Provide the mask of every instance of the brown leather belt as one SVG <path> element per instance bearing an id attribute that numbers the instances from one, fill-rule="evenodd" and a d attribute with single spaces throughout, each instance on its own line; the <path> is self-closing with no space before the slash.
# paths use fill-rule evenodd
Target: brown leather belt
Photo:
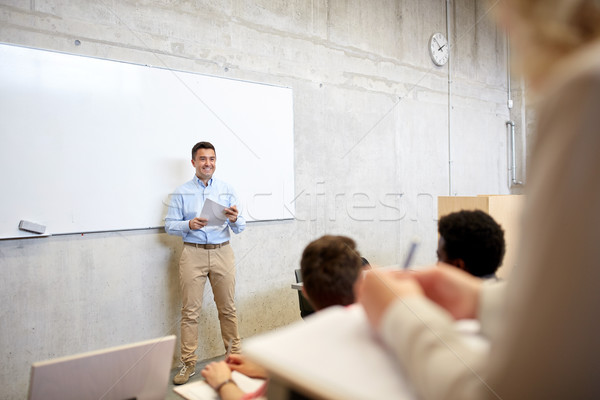
<path id="1" fill-rule="evenodd" d="M 193 247 L 211 250 L 212 249 L 217 249 L 224 246 L 229 245 L 229 241 L 228 241 L 218 244 L 198 244 L 194 243 L 184 242 L 184 245 L 192 246 Z"/>

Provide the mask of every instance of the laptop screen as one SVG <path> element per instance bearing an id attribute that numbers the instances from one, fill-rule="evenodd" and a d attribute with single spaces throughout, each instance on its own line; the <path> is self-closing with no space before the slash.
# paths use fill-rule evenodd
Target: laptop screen
<path id="1" fill-rule="evenodd" d="M 29 393 L 29 400 L 87 400 L 124 400 L 135 399 L 140 400 L 165 399 L 175 344 L 175 336 L 171 335 L 165 337 L 101 350 L 33 363 L 31 370 Z"/>

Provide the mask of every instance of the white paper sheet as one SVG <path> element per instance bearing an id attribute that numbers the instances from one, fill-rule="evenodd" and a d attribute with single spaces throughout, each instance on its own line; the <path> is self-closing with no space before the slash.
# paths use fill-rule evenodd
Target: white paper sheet
<path id="1" fill-rule="evenodd" d="M 292 386 L 309 389 L 316 397 L 337 400 L 407 399 L 414 400 L 416 397 L 409 382 L 405 378 L 404 372 L 393 356 L 374 336 L 361 306 L 356 305 L 349 307 L 331 307 L 314 314 L 303 320 L 280 329 L 244 340 L 244 352 L 251 359 L 277 375 Z"/>
<path id="2" fill-rule="evenodd" d="M 224 224 L 227 219 L 224 210 L 226 207 L 210 199 L 206 199 L 200 214 L 199 218 L 204 218 L 208 220 L 207 226 L 219 226 Z"/>
<path id="3" fill-rule="evenodd" d="M 173 390 L 182 397 L 189 400 L 219 400 L 219 396 L 215 390 L 202 379 L 176 387 Z M 260 388 L 263 384 L 265 380 L 250 378 L 236 371 L 232 371 L 232 379 L 241 390 L 246 393 L 254 392 Z"/>

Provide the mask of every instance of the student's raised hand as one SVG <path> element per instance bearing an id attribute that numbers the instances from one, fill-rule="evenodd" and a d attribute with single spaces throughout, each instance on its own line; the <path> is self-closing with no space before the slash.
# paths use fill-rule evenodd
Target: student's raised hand
<path id="1" fill-rule="evenodd" d="M 427 297 L 434 302 L 445 309 L 456 319 L 475 318 L 478 310 L 482 280 L 467 273 L 455 267 L 440 263 L 439 265 L 425 270 L 411 272 L 412 277 L 418 282 Z"/>
<path id="2" fill-rule="evenodd" d="M 238 354 L 230 354 L 226 360 L 225 360 L 229 368 L 233 371 L 237 371 L 243 374 L 253 378 L 259 378 L 266 379 L 268 376 L 266 370 L 259 365 L 255 363 L 248 360 L 245 356 Z"/>
<path id="3" fill-rule="evenodd" d="M 374 269 L 364 272 L 362 281 L 357 285 L 355 285 L 355 296 L 358 302 L 362 304 L 369 321 L 374 328 L 379 328 L 382 318 L 390 305 L 398 298 L 402 298 L 412 296 L 424 296 L 423 291 L 417 282 L 411 278 L 410 273 L 400 273 L 393 271 L 382 271 Z"/>
<path id="4" fill-rule="evenodd" d="M 425 296 L 446 310 L 456 319 L 473 318 L 477 316 L 482 280 L 456 268 L 445 264 L 441 264 L 425 270 L 413 271 L 382 271 L 372 270 L 365 273 L 362 282 L 355 287 L 356 297 L 363 306 L 370 322 L 375 328 L 379 327 L 382 318 L 388 308 L 395 299 L 417 296 Z"/>
<path id="5" fill-rule="evenodd" d="M 201 374 L 209 385 L 214 388 L 231 378 L 231 371 L 228 365 L 223 361 L 218 362 L 213 362 L 207 365 L 201 372 Z"/>

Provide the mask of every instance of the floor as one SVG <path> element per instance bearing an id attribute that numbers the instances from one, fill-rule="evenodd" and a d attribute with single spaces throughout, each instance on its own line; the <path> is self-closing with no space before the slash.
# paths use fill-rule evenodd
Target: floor
<path id="1" fill-rule="evenodd" d="M 169 385 L 167 390 L 167 394 L 164 400 L 180 400 L 183 398 L 172 390 L 175 385 L 172 383 L 174 376 L 179 372 L 180 368 L 178 367 L 171 370 L 169 381 Z M 194 376 L 192 376 L 188 382 L 193 382 L 202 379 L 200 372 L 204 367 L 211 362 L 216 361 L 224 360 L 224 356 L 220 356 L 215 358 L 202 361 L 197 363 L 196 367 L 196 371 Z"/>

